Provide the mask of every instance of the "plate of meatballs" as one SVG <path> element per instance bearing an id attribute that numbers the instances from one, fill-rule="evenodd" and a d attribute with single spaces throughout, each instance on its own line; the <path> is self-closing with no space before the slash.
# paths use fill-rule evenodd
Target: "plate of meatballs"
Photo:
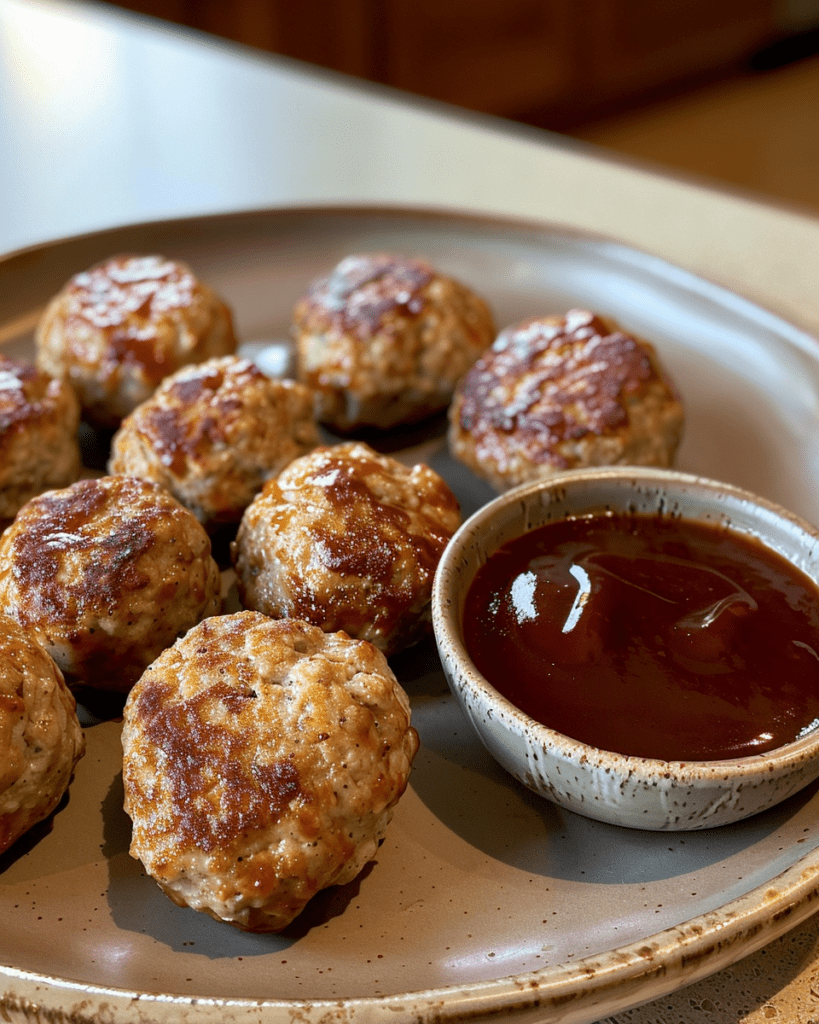
<path id="1" fill-rule="evenodd" d="M 438 560 L 462 521 L 500 492 L 570 470 L 602 466 L 671 466 L 745 487 L 819 523 L 819 342 L 753 303 L 617 242 L 543 225 L 500 222 L 434 211 L 323 209 L 270 211 L 133 226 L 62 241 L 0 259 L 0 884 L 6 913 L 0 943 L 3 1019 L 62 1014 L 67 1018 L 167 1022 L 455 1020 L 511 1013 L 521 1022 L 590 1021 L 680 988 L 776 939 L 809 914 L 819 887 L 818 785 L 739 825 L 682 835 L 618 828 L 551 805 L 505 774 L 480 744 L 449 693 L 432 636 L 430 598 Z"/>

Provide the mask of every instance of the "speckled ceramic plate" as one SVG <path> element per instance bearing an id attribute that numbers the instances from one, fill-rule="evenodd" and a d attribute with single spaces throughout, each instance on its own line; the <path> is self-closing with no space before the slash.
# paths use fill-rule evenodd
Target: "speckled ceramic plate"
<path id="1" fill-rule="evenodd" d="M 354 1021 L 358 1023 L 483 1019 L 582 1024 L 663 995 L 737 961 L 812 914 L 819 887 L 819 786 L 815 784 L 763 815 L 732 826 L 683 835 L 626 830 L 572 815 L 518 786 L 485 752 L 450 696 L 431 642 L 395 660 L 394 667 L 410 695 L 422 745 L 410 785 L 375 861 L 353 884 L 320 894 L 299 920 L 279 936 L 248 936 L 171 903 L 128 855 L 129 825 L 121 806 L 119 730 L 115 720 L 88 725 L 88 746 L 66 801 L 53 818 L 0 858 L 0 1013 L 3 1019 L 208 1024 Z M 501 325 L 539 313 L 585 304 L 654 340 L 686 399 L 688 422 L 679 468 L 733 483 L 783 504 L 812 522 L 819 523 L 819 345 L 785 322 L 724 290 L 613 242 L 535 225 L 501 223 L 420 211 L 296 210 L 199 219 L 126 228 L 45 246 L 0 260 L 0 338 L 11 353 L 31 354 L 31 330 L 48 297 L 72 274 L 117 251 L 146 251 L 184 258 L 232 303 L 244 342 L 273 365 L 286 335 L 290 308 L 308 281 L 349 252 L 376 249 L 423 255 L 486 294 Z M 486 487 L 449 461 L 440 429 L 387 438 L 390 449 L 430 462 L 448 478 L 468 515 L 492 496 Z"/>

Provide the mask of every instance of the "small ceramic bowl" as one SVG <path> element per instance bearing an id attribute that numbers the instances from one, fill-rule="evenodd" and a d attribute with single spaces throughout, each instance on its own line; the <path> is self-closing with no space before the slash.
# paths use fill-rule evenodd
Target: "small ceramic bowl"
<path id="1" fill-rule="evenodd" d="M 819 727 L 774 751 L 719 761 L 667 761 L 619 754 L 580 743 L 529 717 L 491 686 L 476 668 L 464 644 L 462 626 L 465 598 L 476 572 L 499 547 L 523 533 L 556 520 L 602 512 L 675 515 L 727 527 L 751 535 L 795 565 L 813 581 L 819 582 L 819 533 L 812 526 L 770 502 L 735 487 L 671 470 L 629 468 L 579 471 L 562 475 L 556 480 L 521 486 L 490 502 L 466 521 L 450 542 L 439 565 L 433 589 L 432 610 L 436 641 L 447 681 L 463 712 L 495 759 L 520 782 L 562 807 L 605 822 L 648 830 L 694 830 L 729 824 L 758 813 L 789 797 L 819 776 Z"/>

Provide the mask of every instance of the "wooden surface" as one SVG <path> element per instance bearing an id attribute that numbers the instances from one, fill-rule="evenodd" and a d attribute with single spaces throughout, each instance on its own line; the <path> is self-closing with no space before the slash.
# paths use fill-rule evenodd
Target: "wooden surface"
<path id="1" fill-rule="evenodd" d="M 118 5 L 261 49 L 296 58 L 473 110 L 525 120 L 554 130 L 573 125 L 593 114 L 649 95 L 655 90 L 731 67 L 777 35 L 777 0 L 564 0 L 310 0 L 309 4 L 278 0 L 117 0 Z"/>
<path id="2" fill-rule="evenodd" d="M 813 213 L 819 210 L 819 54 L 785 66 L 738 76 L 577 129 L 573 134 L 619 154 L 760 193 L 782 201 L 803 205 Z"/>

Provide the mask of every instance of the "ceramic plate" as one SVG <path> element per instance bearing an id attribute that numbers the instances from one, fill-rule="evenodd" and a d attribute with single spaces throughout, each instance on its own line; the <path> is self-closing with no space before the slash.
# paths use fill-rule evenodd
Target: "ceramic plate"
<path id="1" fill-rule="evenodd" d="M 319 894 L 301 917 L 280 936 L 246 935 L 171 903 L 128 855 L 129 825 L 121 806 L 119 727 L 115 720 L 88 725 L 88 748 L 63 807 L 0 859 L 2 1013 L 13 1022 L 57 1016 L 70 1021 L 301 1024 L 501 1019 L 582 1024 L 661 996 L 733 963 L 808 917 L 819 892 L 819 784 L 771 810 L 734 826 L 695 833 L 649 833 L 597 823 L 562 810 L 517 785 L 484 751 L 449 695 L 432 642 L 393 660 L 394 669 L 410 695 L 422 745 L 409 786 L 375 862 L 352 884 Z M 544 226 L 492 221 L 424 211 L 289 210 L 134 226 L 40 247 L 0 260 L 0 337 L 9 353 L 31 354 L 31 330 L 48 298 L 74 273 L 114 253 L 139 250 L 183 258 L 232 303 L 243 343 L 269 367 L 280 365 L 291 306 L 310 280 L 350 252 L 383 250 L 423 256 L 486 295 L 501 326 L 532 315 L 586 305 L 654 341 L 686 400 L 687 428 L 678 468 L 740 485 L 819 523 L 819 349 L 815 340 L 753 304 L 663 262 L 612 242 Z M 427 460 L 449 480 L 467 516 L 492 496 L 488 488 L 449 460 L 440 424 L 384 441 L 405 460 Z"/>

